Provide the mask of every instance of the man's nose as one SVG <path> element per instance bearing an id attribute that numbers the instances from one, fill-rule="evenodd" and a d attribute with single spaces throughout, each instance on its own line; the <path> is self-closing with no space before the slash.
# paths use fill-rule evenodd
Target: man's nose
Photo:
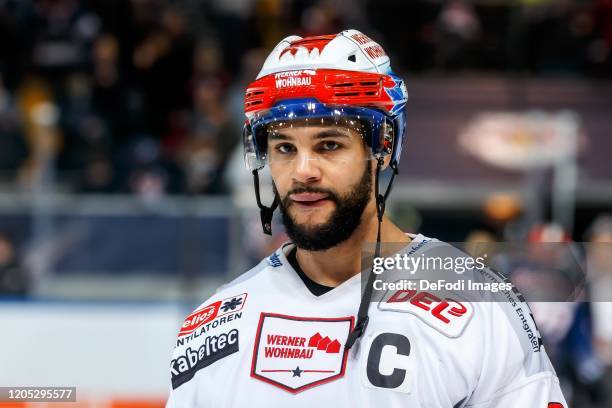
<path id="1" fill-rule="evenodd" d="M 320 160 L 316 157 L 311 156 L 307 154 L 299 154 L 296 160 L 293 177 L 295 181 L 303 183 L 307 183 L 319 180 L 321 176 L 320 165 Z"/>

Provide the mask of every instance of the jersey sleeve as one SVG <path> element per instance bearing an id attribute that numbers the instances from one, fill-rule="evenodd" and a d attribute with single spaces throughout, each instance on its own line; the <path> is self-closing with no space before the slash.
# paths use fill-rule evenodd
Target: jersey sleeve
<path id="1" fill-rule="evenodd" d="M 567 408 L 568 406 L 564 398 L 554 369 L 547 355 L 529 307 L 518 294 L 514 293 L 515 297 L 509 297 L 504 301 L 482 303 L 482 307 L 488 309 L 486 315 L 489 321 L 483 344 L 482 370 L 478 384 L 465 406 L 477 408 L 511 408 L 519 407 L 542 408 Z"/>
<path id="2" fill-rule="evenodd" d="M 484 408 L 514 408 L 518 407 L 549 408 L 567 408 L 568 406 L 562 394 L 557 377 L 552 373 L 543 373 L 532 377 L 520 382 L 511 384 L 495 393 L 492 396 L 489 400 L 473 403 L 469 402 L 465 407 Z"/>
<path id="3" fill-rule="evenodd" d="M 168 398 L 166 402 L 165 408 L 175 408 L 174 400 L 173 398 L 173 394 L 170 390 Z"/>
<path id="4" fill-rule="evenodd" d="M 169 394 L 165 408 L 188 407 L 196 406 L 195 400 L 196 394 L 193 378 L 198 371 L 201 364 L 198 360 L 199 352 L 201 346 L 200 341 L 203 336 L 197 336 L 199 330 L 213 323 L 221 312 L 220 308 L 222 301 L 217 292 L 201 304 L 185 317 L 177 335 L 176 344 L 171 357 L 169 376 Z"/>

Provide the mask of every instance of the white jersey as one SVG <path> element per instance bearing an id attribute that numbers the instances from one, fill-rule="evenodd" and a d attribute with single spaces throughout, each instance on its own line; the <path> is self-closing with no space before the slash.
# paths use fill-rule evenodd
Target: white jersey
<path id="1" fill-rule="evenodd" d="M 515 297 L 506 303 L 478 302 L 450 305 L 426 292 L 414 296 L 410 302 L 372 302 L 369 308 L 369 321 L 365 333 L 349 351 L 343 347 L 355 322 L 361 294 L 361 280 L 358 274 L 323 295 L 314 296 L 288 262 L 286 256 L 294 245 L 285 244 L 253 269 L 224 287 L 187 317 L 181 328 L 171 363 L 171 392 L 167 408 L 250 407 L 273 407 L 312 408 L 318 406 L 351 407 L 423 407 L 567 408 L 557 378 L 543 347 L 527 306 Z M 409 245 L 413 254 L 429 239 L 417 234 Z"/>

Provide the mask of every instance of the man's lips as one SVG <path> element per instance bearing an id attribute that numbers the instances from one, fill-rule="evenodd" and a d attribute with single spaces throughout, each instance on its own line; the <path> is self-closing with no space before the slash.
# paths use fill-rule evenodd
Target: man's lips
<path id="1" fill-rule="evenodd" d="M 290 194 L 289 197 L 294 203 L 304 206 L 309 206 L 309 207 L 321 205 L 329 200 L 328 195 L 324 193 L 318 193 L 306 192 L 304 193 L 298 193 Z"/>

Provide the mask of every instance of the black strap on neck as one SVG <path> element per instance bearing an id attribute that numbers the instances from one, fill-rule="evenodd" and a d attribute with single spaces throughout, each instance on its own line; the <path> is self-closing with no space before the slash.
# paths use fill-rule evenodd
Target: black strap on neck
<path id="1" fill-rule="evenodd" d="M 368 277 L 367 283 L 362 295 L 357 317 L 357 322 L 354 328 L 349 335 L 345 345 L 345 349 L 349 349 L 353 346 L 357 339 L 361 337 L 364 333 L 368 324 L 369 319 L 368 315 L 368 311 L 372 296 L 374 279 L 376 275 L 373 272 L 373 264 Z M 395 176 L 398 172 L 397 162 L 393 160 L 390 166 L 393 172 L 384 195 L 379 193 L 379 175 L 382 169 L 384 163 L 383 158 L 378 158 L 375 176 L 375 193 L 378 223 L 377 234 L 377 238 L 374 255 L 374 259 L 380 257 L 381 237 L 381 226 L 385 209 L 385 204 L 391 190 Z"/>
<path id="2" fill-rule="evenodd" d="M 277 195 L 275 194 L 274 200 L 270 208 L 262 204 L 260 196 L 260 188 L 259 181 L 258 170 L 254 170 L 252 171 L 254 182 L 254 186 L 257 204 L 260 210 L 260 214 L 263 232 L 268 235 L 272 235 L 272 230 L 271 225 L 273 214 L 275 210 L 279 204 L 279 200 Z"/>

